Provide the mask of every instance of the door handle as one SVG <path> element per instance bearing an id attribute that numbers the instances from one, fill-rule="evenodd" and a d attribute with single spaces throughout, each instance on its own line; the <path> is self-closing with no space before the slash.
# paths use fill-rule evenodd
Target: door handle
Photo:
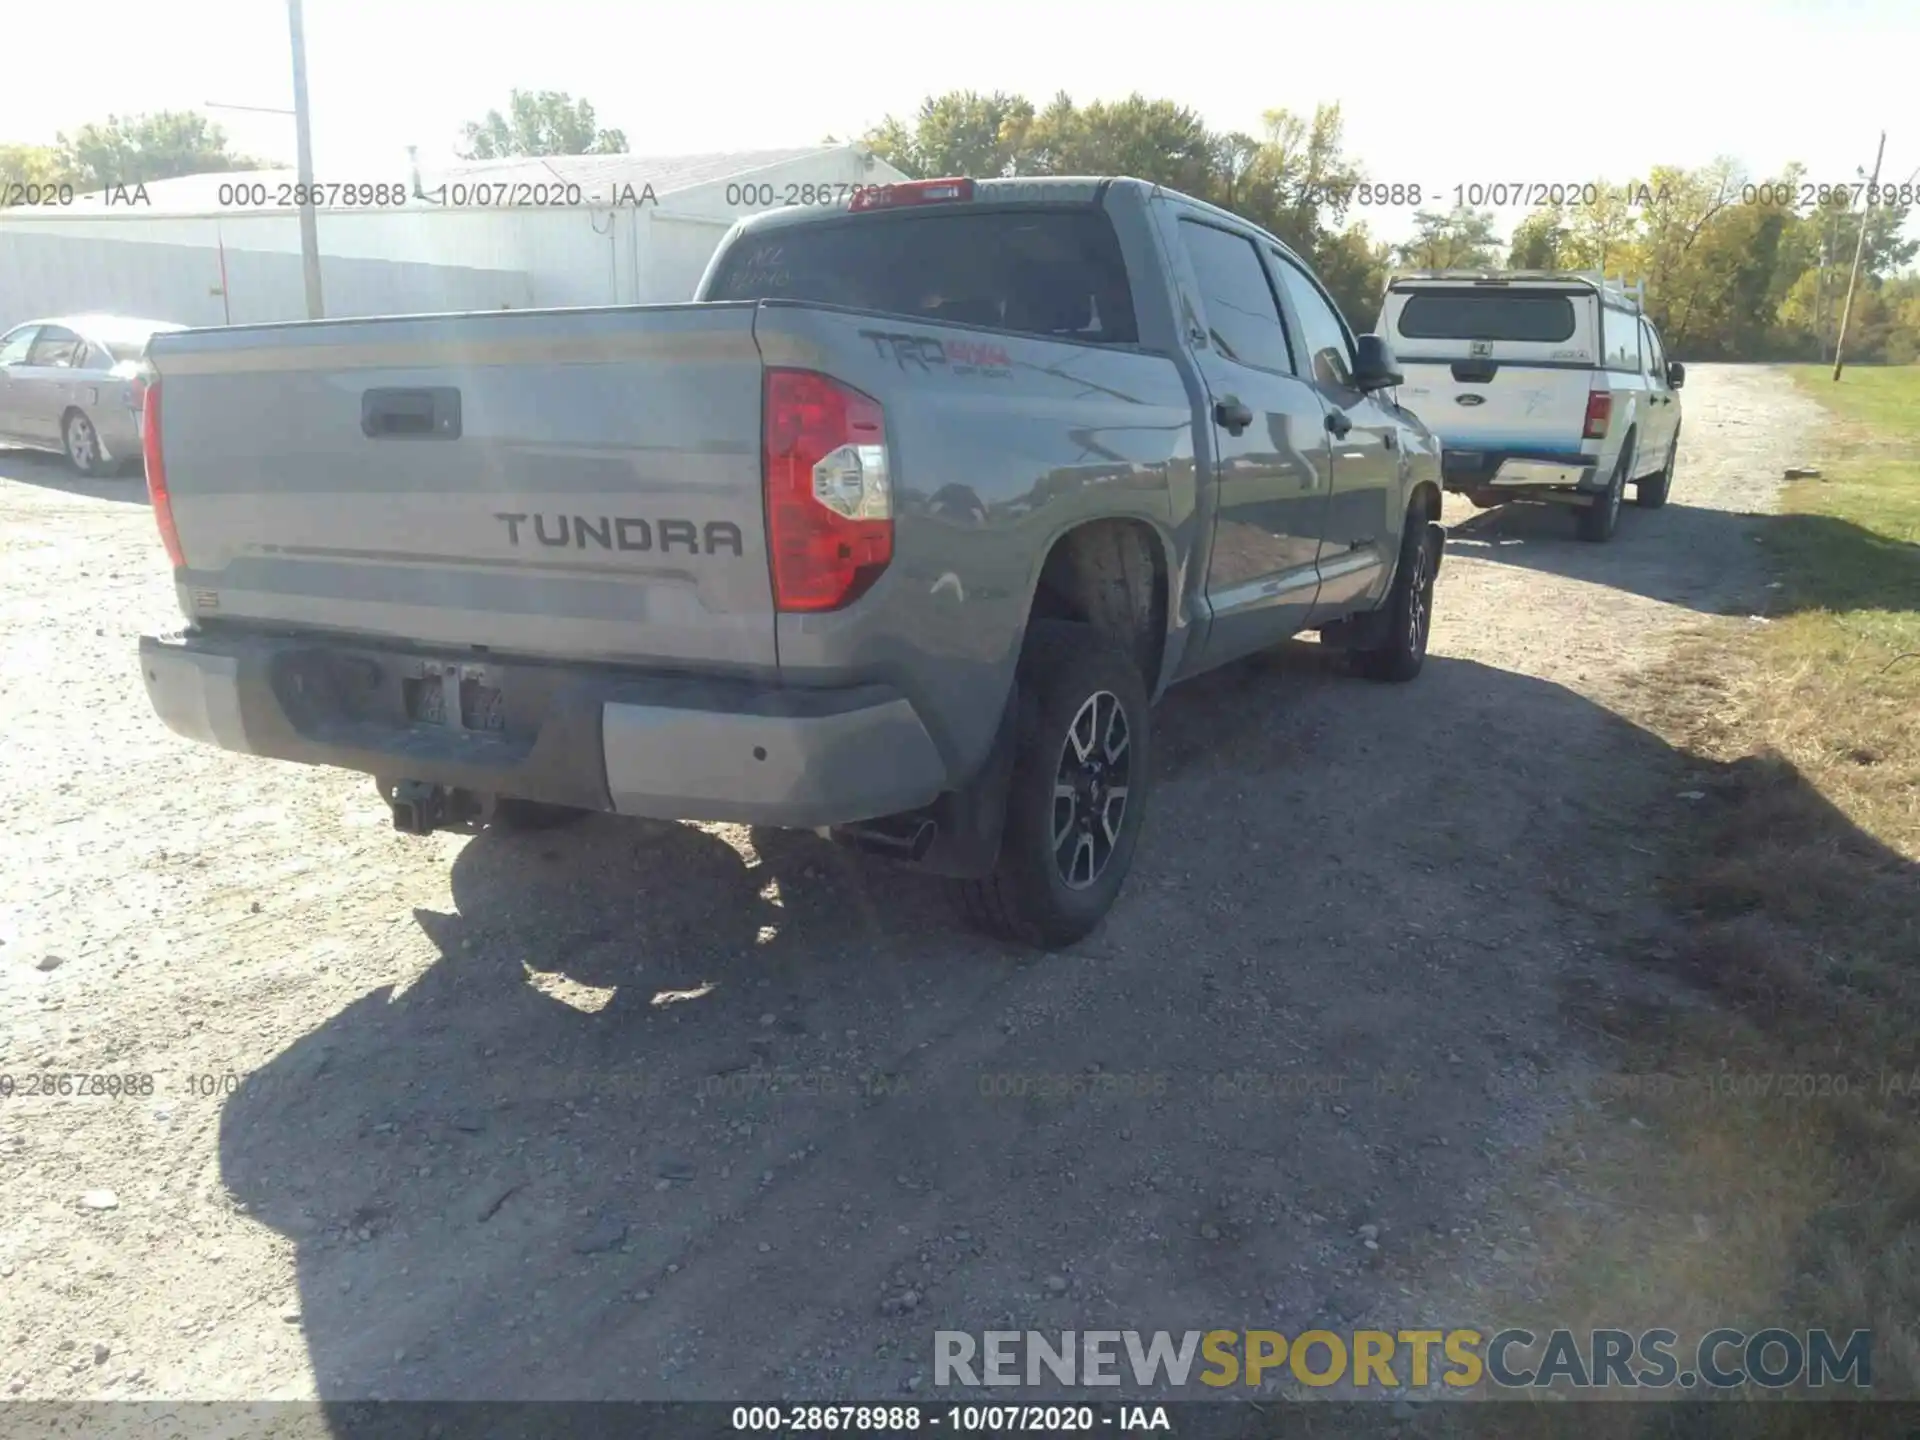
<path id="1" fill-rule="evenodd" d="M 364 391 L 362 398 L 362 430 L 371 439 L 409 437 L 428 439 L 459 439 L 462 433 L 460 391 L 453 387 L 432 387 L 420 389 L 383 388 Z"/>
<path id="2" fill-rule="evenodd" d="M 1325 429 L 1336 438 L 1343 438 L 1353 429 L 1353 421 L 1342 411 L 1335 410 L 1325 413 Z"/>
<path id="3" fill-rule="evenodd" d="M 1216 423 L 1236 437 L 1253 422 L 1253 414 L 1250 408 L 1236 398 L 1228 397 L 1217 402 L 1214 408 L 1214 416 Z"/>

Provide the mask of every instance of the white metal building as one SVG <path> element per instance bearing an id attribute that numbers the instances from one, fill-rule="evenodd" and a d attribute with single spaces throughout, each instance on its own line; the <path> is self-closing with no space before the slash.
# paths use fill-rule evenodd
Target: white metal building
<path id="1" fill-rule="evenodd" d="M 842 197 L 851 187 L 895 182 L 907 178 L 859 144 L 674 157 L 576 156 L 477 162 L 426 176 L 361 177 L 405 196 L 404 203 L 334 204 L 318 209 L 324 309 L 329 317 L 456 310 L 663 302 L 688 299 L 714 249 L 735 219 L 759 210 Z M 297 208 L 291 205 L 292 171 L 195 175 L 74 199 L 73 204 L 0 209 L 0 329 L 34 316 L 88 312 L 120 313 L 193 325 L 242 324 L 307 318 Z"/>

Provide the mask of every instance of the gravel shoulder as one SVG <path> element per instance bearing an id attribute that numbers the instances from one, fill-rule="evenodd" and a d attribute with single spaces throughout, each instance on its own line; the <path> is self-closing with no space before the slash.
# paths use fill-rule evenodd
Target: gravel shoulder
<path id="1" fill-rule="evenodd" d="M 1176 689 L 1159 712 L 1159 781 L 1131 883 L 1109 923 L 1074 954 L 1036 959 L 958 930 L 933 884 L 798 835 L 602 819 L 547 836 L 397 837 L 369 781 L 192 747 L 151 717 L 134 663 L 135 636 L 178 620 L 138 481 L 70 482 L 50 459 L 0 455 L 0 778 L 14 805 L 0 842 L 0 1074 L 132 1075 L 136 1093 L 0 1100 L 0 1386 L 18 1398 L 841 1398 L 928 1394 L 934 1329 L 1197 1328 L 1431 1322 L 1442 1307 L 1516 1283 L 1512 1221 L 1487 1218 L 1579 1101 L 1597 1059 L 1567 1001 L 1645 989 L 1621 942 L 1657 924 L 1649 851 L 1633 838 L 1672 803 L 1680 757 L 1619 714 L 1636 678 L 1700 623 L 1746 624 L 1767 593 L 1752 524 L 1819 412 L 1766 368 L 1691 369 L 1679 475 L 1665 511 L 1627 513 L 1612 545 L 1580 545 L 1564 511 L 1450 509 L 1432 661 L 1412 688 L 1344 679 L 1304 643 Z"/>

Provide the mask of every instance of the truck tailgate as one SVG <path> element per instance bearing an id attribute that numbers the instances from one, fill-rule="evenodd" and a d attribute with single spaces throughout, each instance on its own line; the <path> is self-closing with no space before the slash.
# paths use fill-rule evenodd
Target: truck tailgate
<path id="1" fill-rule="evenodd" d="M 186 567 L 178 576 L 184 606 L 195 618 L 329 630 L 408 643 L 609 662 L 697 662 L 702 669 L 773 670 L 775 627 L 764 524 L 760 449 L 762 374 L 751 303 L 587 311 L 481 313 L 178 332 L 155 339 L 164 474 Z"/>
<path id="2" fill-rule="evenodd" d="M 1466 360 L 1456 363 L 1420 360 L 1400 362 L 1405 379 L 1399 398 L 1438 434 L 1447 450 L 1518 452 L 1543 456 L 1580 453 L 1591 378 L 1590 370 Z"/>

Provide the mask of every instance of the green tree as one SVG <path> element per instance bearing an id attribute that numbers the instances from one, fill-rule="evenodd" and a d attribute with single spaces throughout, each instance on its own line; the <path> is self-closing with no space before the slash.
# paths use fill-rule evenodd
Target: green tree
<path id="1" fill-rule="evenodd" d="M 72 135 L 58 134 L 55 148 L 57 165 L 81 190 L 92 191 L 115 185 L 128 185 L 189 175 L 266 168 L 268 162 L 231 152 L 224 128 L 195 111 L 164 111 L 124 117 L 110 115 L 104 123 L 84 125 Z"/>
<path id="2" fill-rule="evenodd" d="M 506 115 L 491 109 L 482 121 L 466 123 L 462 128 L 463 145 L 459 152 L 467 159 L 487 160 L 508 157 L 627 153 L 628 143 L 623 131 L 598 127 L 592 103 L 558 91 L 532 91 L 512 90 Z"/>
<path id="3" fill-rule="evenodd" d="M 1230 210 L 1236 210 L 1246 199 L 1248 184 L 1261 153 L 1262 141 L 1241 131 L 1215 136 L 1212 164 L 1215 202 Z"/>
<path id="4" fill-rule="evenodd" d="M 1345 220 L 1354 188 L 1366 177 L 1362 168 L 1345 153 L 1342 115 L 1338 104 L 1324 104 L 1310 118 L 1281 107 L 1264 113 L 1260 145 L 1249 161 L 1230 208 L 1270 231 L 1304 256 L 1310 256 Z"/>
<path id="5" fill-rule="evenodd" d="M 1604 191 L 1627 194 L 1633 220 L 1631 256 L 1647 284 L 1647 309 L 1669 346 L 1688 343 L 1700 313 L 1712 303 L 1704 288 L 1711 287 L 1721 266 L 1712 256 L 1725 241 L 1721 231 L 1745 192 L 1746 178 L 1737 162 L 1724 157 L 1700 168 L 1655 167 L 1645 182 L 1628 192 L 1624 187 L 1603 186 Z M 1613 213 L 1588 224 L 1588 242 L 1611 227 L 1619 269 L 1626 270 L 1622 228 Z"/>
<path id="6" fill-rule="evenodd" d="M 1376 324 L 1391 266 L 1389 246 L 1373 238 L 1363 223 L 1356 223 L 1341 232 L 1322 235 L 1307 258 L 1356 333 L 1365 333 Z"/>
<path id="7" fill-rule="evenodd" d="M 1559 250 L 1562 262 L 1567 268 L 1625 274 L 1638 264 L 1639 214 L 1621 187 L 1602 184 L 1592 200 L 1584 200 L 1567 206 L 1567 231 Z"/>
<path id="8" fill-rule="evenodd" d="M 1516 227 L 1512 235 L 1507 263 L 1509 268 L 1548 270 L 1568 268 L 1562 258 L 1569 231 L 1566 216 L 1561 206 L 1547 206 L 1530 213 Z"/>
<path id="9" fill-rule="evenodd" d="M 1137 93 L 1117 102 L 1096 102 L 1079 109 L 1064 92 L 1028 123 L 1019 137 L 1018 173 L 1044 175 L 1130 175 L 1204 198 L 1213 185 L 1217 142 L 1197 114 L 1170 101 L 1150 100 Z"/>
<path id="10" fill-rule="evenodd" d="M 962 175 L 988 179 L 1014 173 L 1023 136 L 1035 115 L 1031 103 L 1019 97 L 963 91 L 925 99 L 910 124 L 890 116 L 862 137 L 880 158 L 915 178 Z"/>
<path id="11" fill-rule="evenodd" d="M 57 186 L 63 184 L 75 184 L 75 177 L 63 167 L 59 152 L 55 147 L 18 144 L 0 144 L 0 206 L 5 206 L 14 195 L 22 195 L 23 188 Z"/>
<path id="12" fill-rule="evenodd" d="M 1415 211 L 1416 234 L 1412 240 L 1395 247 L 1396 259 L 1404 266 L 1427 269 L 1464 268 L 1491 268 L 1499 264 L 1499 244 L 1492 212 L 1461 205 L 1446 213 Z"/>
<path id="13" fill-rule="evenodd" d="M 1801 223 L 1790 206 L 1765 201 L 1743 202 L 1721 209 L 1701 228 L 1682 265 L 1666 269 L 1650 289 L 1649 306 L 1671 348 L 1706 358 L 1762 358 L 1772 352 L 1777 337 L 1779 307 L 1785 297 L 1778 289 L 1778 277 L 1797 260 L 1792 242 Z"/>

